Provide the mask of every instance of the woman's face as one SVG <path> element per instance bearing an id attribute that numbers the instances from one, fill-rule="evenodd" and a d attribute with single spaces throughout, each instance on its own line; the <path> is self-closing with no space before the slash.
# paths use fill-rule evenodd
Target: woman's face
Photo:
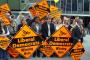
<path id="1" fill-rule="evenodd" d="M 59 18 L 58 23 L 61 24 L 62 22 L 61 18 L 60 20 Z"/>
<path id="2" fill-rule="evenodd" d="M 76 25 L 76 21 L 74 19 L 73 21 L 73 25 Z"/>

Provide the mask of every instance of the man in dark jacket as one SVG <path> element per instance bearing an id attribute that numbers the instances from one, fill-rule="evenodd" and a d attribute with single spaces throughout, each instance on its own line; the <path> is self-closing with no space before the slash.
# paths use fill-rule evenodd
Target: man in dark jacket
<path id="1" fill-rule="evenodd" d="M 73 28 L 72 33 L 72 37 L 74 41 L 73 42 L 74 44 L 78 42 L 76 41 L 80 41 L 83 42 L 83 35 L 81 29 L 79 25 L 77 25 Z"/>
<path id="2" fill-rule="evenodd" d="M 43 38 L 47 40 L 50 36 L 52 34 L 55 32 L 55 27 L 53 23 L 51 23 L 51 17 L 47 17 L 45 18 L 46 22 L 42 24 L 41 30 Z"/>
<path id="3" fill-rule="evenodd" d="M 25 20 L 21 20 L 21 22 L 17 27 L 17 31 L 19 31 L 21 27 L 25 25 L 26 23 L 26 21 Z"/>

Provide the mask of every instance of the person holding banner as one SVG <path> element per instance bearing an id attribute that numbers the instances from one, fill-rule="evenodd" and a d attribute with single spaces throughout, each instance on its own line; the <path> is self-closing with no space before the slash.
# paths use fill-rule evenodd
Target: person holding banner
<path id="1" fill-rule="evenodd" d="M 26 19 L 27 25 L 31 27 L 31 26 L 34 21 L 33 18 L 32 20 L 30 16 L 27 16 Z"/>
<path id="2" fill-rule="evenodd" d="M 4 24 L 2 24 L 4 23 L 0 21 L 0 36 L 8 36 L 10 33 L 8 27 Z"/>
<path id="3" fill-rule="evenodd" d="M 32 23 L 31 27 L 37 34 L 41 34 L 41 25 L 39 17 L 34 17 L 34 21 L 36 21 Z"/>
<path id="4" fill-rule="evenodd" d="M 55 25 L 56 29 L 57 30 L 63 26 L 62 20 L 60 19 L 59 19 L 55 21 Z"/>
<path id="5" fill-rule="evenodd" d="M 16 20 L 19 20 L 17 21 L 16 21 L 18 25 L 22 22 L 20 21 L 24 19 L 25 21 L 25 15 L 24 17 L 23 13 L 20 12 Z"/>
<path id="6" fill-rule="evenodd" d="M 0 36 L 3 37 L 9 35 L 9 32 L 6 26 L 4 26 L 4 25 L 0 20 Z M 0 49 L 0 59 L 3 60 L 8 60 L 8 55 L 6 51 L 1 48 Z"/>
<path id="7" fill-rule="evenodd" d="M 39 35 L 41 35 L 41 25 L 39 17 L 34 17 L 33 21 L 34 19 L 34 21 L 31 26 L 32 29 Z M 43 54 L 39 52 L 41 51 L 37 50 L 34 54 L 33 56 L 36 57 L 34 56 L 39 57 Z M 38 40 L 36 41 L 41 42 L 37 37 Z"/>
<path id="8" fill-rule="evenodd" d="M 63 19 L 63 25 L 68 28 L 70 24 L 70 19 L 68 17 L 64 16 Z"/>
<path id="9" fill-rule="evenodd" d="M 41 30 L 42 34 L 42 36 L 45 40 L 49 40 L 48 39 L 52 33 L 53 34 L 55 31 L 55 27 L 53 23 L 51 23 L 51 19 L 53 19 L 49 16 L 45 18 L 46 22 L 42 24 Z"/>
<path id="10" fill-rule="evenodd" d="M 17 29 L 15 28 L 17 28 L 16 23 L 12 20 L 11 19 L 11 24 L 8 26 L 10 34 L 9 36 L 10 38 L 16 34 Z"/>
<path id="11" fill-rule="evenodd" d="M 83 28 L 79 21 L 80 20 L 77 20 L 75 25 L 74 26 L 72 30 L 72 35 L 73 43 L 76 44 L 78 40 L 79 41 L 83 42 Z"/>
<path id="12" fill-rule="evenodd" d="M 21 27 L 25 25 L 26 24 L 27 24 L 25 20 L 22 19 L 21 22 L 17 27 L 17 31 L 19 31 Z"/>

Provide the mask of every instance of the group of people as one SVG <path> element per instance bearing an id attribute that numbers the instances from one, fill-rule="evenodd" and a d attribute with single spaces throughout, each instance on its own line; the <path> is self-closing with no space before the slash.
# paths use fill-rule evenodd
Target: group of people
<path id="1" fill-rule="evenodd" d="M 58 19 L 54 18 L 52 18 L 52 17 L 48 15 L 44 17 L 41 19 L 37 16 L 35 16 L 32 20 L 29 15 L 28 18 L 25 18 L 23 14 L 19 15 L 21 16 L 17 16 L 20 18 L 17 20 L 20 20 L 20 24 L 18 24 L 16 28 L 17 30 L 18 31 L 19 31 L 21 27 L 25 24 L 26 24 L 33 29 L 36 33 L 40 35 L 46 40 L 52 35 L 50 34 L 54 34 L 53 33 L 64 25 L 66 28 L 67 26 L 67 29 L 71 32 L 72 36 L 73 39 L 78 40 L 80 41 L 80 39 L 83 43 L 83 37 L 85 34 L 85 30 L 83 26 L 83 20 L 78 17 L 74 18 L 75 19 L 70 19 L 70 17 L 64 16 Z M 21 17 L 22 15 L 22 18 L 19 17 Z"/>
<path id="2" fill-rule="evenodd" d="M 64 25 L 66 28 L 67 26 L 67 29 L 71 32 L 72 36 L 73 41 L 74 39 L 73 43 L 76 43 L 77 40 L 83 42 L 83 36 L 85 35 L 85 31 L 83 27 L 83 20 L 77 17 L 78 18 L 70 19 L 70 17 L 64 16 L 58 19 L 53 18 L 49 16 L 49 15 L 44 17 L 41 19 L 37 16 L 35 16 L 32 20 L 30 16 L 26 16 L 21 13 L 20 13 L 16 19 L 15 15 L 8 15 L 8 18 L 10 18 L 11 24 L 7 26 L 4 24 L 3 23 L 0 17 L 0 36 L 6 36 L 10 38 L 12 38 L 20 29 L 21 28 L 26 24 L 30 27 L 38 34 L 42 36 L 42 38 L 45 38 L 43 39 L 48 40 L 51 35 L 52 34 L 57 30 Z"/>

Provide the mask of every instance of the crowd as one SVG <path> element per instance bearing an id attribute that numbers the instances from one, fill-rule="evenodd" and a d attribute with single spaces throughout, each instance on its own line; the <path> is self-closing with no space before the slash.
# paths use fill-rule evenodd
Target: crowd
<path id="1" fill-rule="evenodd" d="M 11 14 L 7 14 L 7 17 L 10 18 L 11 24 L 7 26 L 4 24 L 3 23 L 0 17 L 0 36 L 6 36 L 10 38 L 14 38 L 13 37 L 20 29 L 21 28 L 26 24 L 33 29 L 36 33 L 40 35 L 46 40 L 48 40 L 48 39 L 50 36 L 52 34 L 57 30 L 64 25 L 64 26 L 68 28 L 68 29 L 71 33 L 72 34 L 72 38 L 74 41 L 73 40 L 74 44 L 76 39 L 77 40 L 83 42 L 83 38 L 85 35 L 85 30 L 83 26 L 83 20 L 78 17 L 71 19 L 70 17 L 64 16 L 60 16 L 62 17 L 58 19 L 52 18 L 48 15 L 44 17 L 41 19 L 37 16 L 35 16 L 32 20 L 30 16 L 26 16 L 22 13 L 20 13 L 16 19 L 16 16 L 14 14 L 10 15 Z M 89 22 L 88 28 L 88 32 L 90 35 L 90 24 Z M 0 58 L 1 58 L 1 54 L 0 54 Z M 1 51 L 0 51 L 0 53 L 3 52 Z"/>

